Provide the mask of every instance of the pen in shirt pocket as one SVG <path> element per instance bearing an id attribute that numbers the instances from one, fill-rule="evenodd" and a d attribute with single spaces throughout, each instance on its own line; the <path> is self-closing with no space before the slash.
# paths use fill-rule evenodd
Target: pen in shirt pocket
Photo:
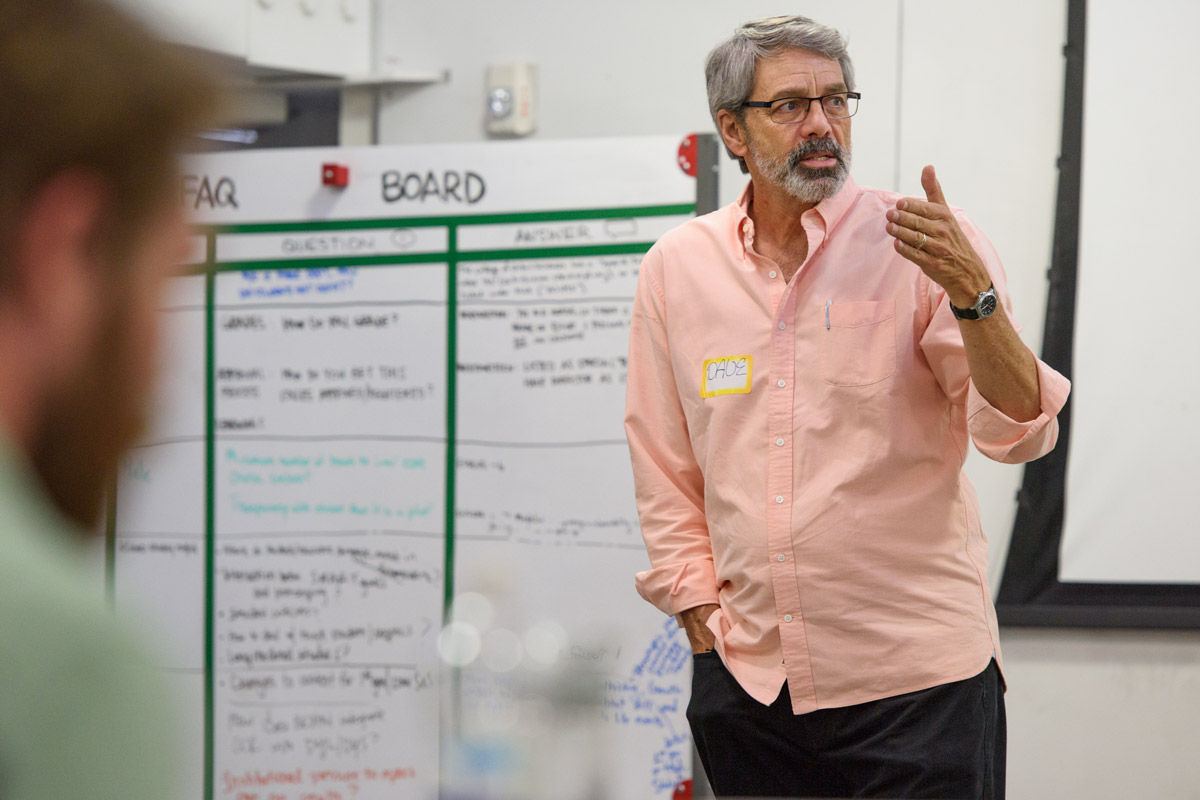
<path id="1" fill-rule="evenodd" d="M 833 300 L 829 299 L 826 303 L 824 308 L 825 314 L 825 325 L 827 330 L 830 330 L 830 306 Z"/>

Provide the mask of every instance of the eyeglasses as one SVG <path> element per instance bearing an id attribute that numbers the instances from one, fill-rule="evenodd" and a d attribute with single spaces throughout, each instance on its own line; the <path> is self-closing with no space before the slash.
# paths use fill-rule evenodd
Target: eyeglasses
<path id="1" fill-rule="evenodd" d="M 777 124 L 793 124 L 801 122 L 806 118 L 812 102 L 819 101 L 826 118 L 839 119 L 852 117 L 856 113 L 861 93 L 848 91 L 830 94 L 815 98 L 799 97 L 789 97 L 767 102 L 755 101 L 748 101 L 742 104 L 743 108 L 748 107 L 768 109 L 768 117 Z"/>

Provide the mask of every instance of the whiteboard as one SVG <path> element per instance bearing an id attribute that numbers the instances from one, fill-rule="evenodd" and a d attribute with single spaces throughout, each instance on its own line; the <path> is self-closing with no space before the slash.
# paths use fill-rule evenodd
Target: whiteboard
<path id="1" fill-rule="evenodd" d="M 632 576 L 646 567 L 622 425 L 628 324 L 641 256 L 655 239 L 694 213 L 696 182 L 677 167 L 679 136 L 554 142 L 269 151 L 201 156 L 188 163 L 184 197 L 200 225 L 195 274 L 175 280 L 162 312 L 168 345 L 154 427 L 125 463 L 116 498 L 115 594 L 122 612 L 152 618 L 192 736 L 189 769 L 181 798 L 428 798 L 481 790 L 524 797 L 666 797 L 692 772 L 685 709 L 691 651 L 679 627 L 636 596 Z M 323 163 L 349 166 L 348 188 L 321 185 Z"/>
<path id="2" fill-rule="evenodd" d="M 1174 309 L 1175 296 L 1194 279 L 1191 205 L 1184 197 L 1200 180 L 1200 155 L 1195 146 L 1195 131 L 1200 128 L 1200 110 L 1185 88 L 1200 74 L 1200 54 L 1193 47 L 1164 47 L 1161 31 L 1200 25 L 1200 7 L 1166 0 L 1148 0 L 1131 16 L 1121 3 L 1088 3 L 1083 166 L 1070 451 L 1060 567 L 1062 582 L 1200 584 L 1200 539 L 1194 534 L 1200 501 L 1193 478 L 1200 473 L 1200 431 L 1190 422 L 1200 377 L 1190 366 L 1195 332 L 1190 313 Z M 1120 121 L 1133 119 L 1146 125 L 1147 152 L 1129 162 L 1130 135 Z M 1183 92 L 1162 76 L 1173 76 L 1186 85 Z"/>
<path id="3" fill-rule="evenodd" d="M 118 614 L 138 620 L 154 638 L 162 671 L 178 713 L 190 723 L 182 729 L 181 742 L 186 757 L 180 765 L 180 800 L 198 797 L 197 789 L 203 785 L 205 741 L 204 712 L 206 530 L 205 517 L 205 286 L 203 276 L 172 279 L 161 308 L 163 334 L 159 384 L 152 405 L 152 424 L 144 439 L 122 459 L 116 490 L 112 594 Z"/>

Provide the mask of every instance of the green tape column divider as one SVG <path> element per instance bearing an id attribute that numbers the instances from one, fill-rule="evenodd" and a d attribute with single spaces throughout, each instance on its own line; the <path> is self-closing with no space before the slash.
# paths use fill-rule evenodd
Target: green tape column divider
<path id="1" fill-rule="evenodd" d="M 447 320 L 446 423 L 445 520 L 445 552 L 443 620 L 448 621 L 454 588 L 455 521 L 456 429 L 457 324 L 457 225 L 451 223 L 448 227 L 447 253 Z"/>
<path id="2" fill-rule="evenodd" d="M 443 624 L 449 623 L 454 590 L 456 501 L 455 496 L 456 483 L 457 341 L 457 225 L 451 223 L 448 227 L 447 253 L 446 402 L 446 462 L 444 503 L 445 507 L 445 560 L 444 571 Z M 455 667 L 448 673 L 443 668 L 440 672 L 450 685 L 439 689 L 442 701 L 450 707 L 442 707 L 439 712 L 441 723 L 439 734 L 439 784 L 443 783 L 446 773 L 449 742 L 458 737 L 460 730 L 461 669 Z"/>
<path id="3" fill-rule="evenodd" d="M 214 739 L 215 623 L 215 451 L 215 286 L 216 272 L 211 263 L 212 249 L 210 245 L 210 263 L 205 276 L 205 338 L 206 367 L 205 380 L 206 445 L 205 466 L 205 531 L 206 553 L 205 582 L 205 674 L 204 701 L 204 800 L 213 800 L 215 777 Z"/>

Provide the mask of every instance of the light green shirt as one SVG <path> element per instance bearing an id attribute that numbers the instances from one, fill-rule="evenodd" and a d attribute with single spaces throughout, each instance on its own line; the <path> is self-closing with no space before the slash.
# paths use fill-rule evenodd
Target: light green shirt
<path id="1" fill-rule="evenodd" d="M 179 794 L 171 785 L 175 744 L 161 678 L 151 670 L 140 644 L 111 614 L 104 603 L 94 565 L 84 556 L 84 535 L 57 513 L 24 461 L 0 435 L 0 800 L 164 800 Z"/>

